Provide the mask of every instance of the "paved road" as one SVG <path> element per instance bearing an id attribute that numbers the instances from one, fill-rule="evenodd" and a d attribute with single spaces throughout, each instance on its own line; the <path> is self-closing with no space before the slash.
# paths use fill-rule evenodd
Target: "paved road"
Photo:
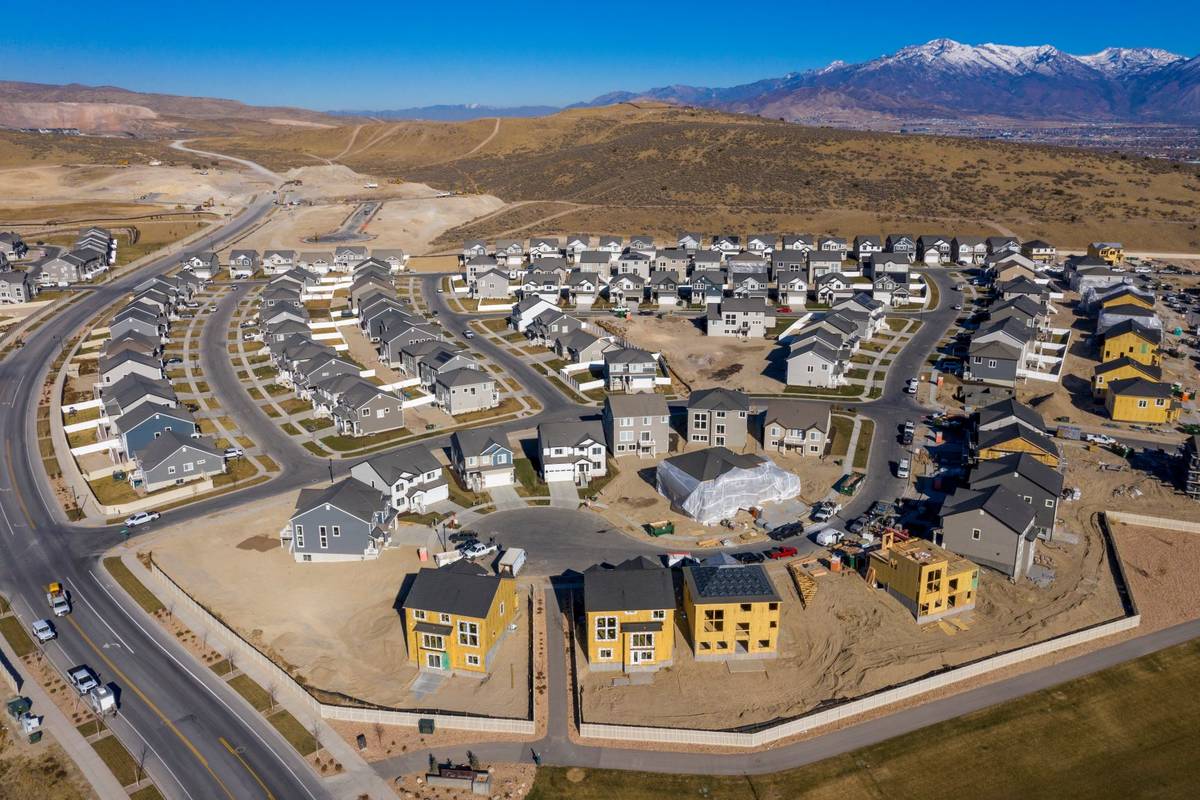
<path id="1" fill-rule="evenodd" d="M 141 613 L 110 582 L 95 556 L 117 541 L 115 532 L 65 525 L 62 511 L 46 489 L 36 441 L 36 404 L 41 383 L 60 345 L 57 336 L 68 336 L 94 314 L 125 295 L 135 283 L 175 267 L 175 258 L 167 258 L 97 287 L 89 296 L 66 308 L 25 345 L 0 363 L 0 436 L 6 445 L 0 474 L 0 585 L 25 624 L 45 614 L 43 585 L 54 580 L 64 581 L 74 598 L 75 613 L 59 622 L 60 638 L 46 653 L 60 669 L 86 662 L 121 688 L 121 718 L 113 727 L 136 757 L 146 750 L 146 768 L 167 796 L 177 798 L 236 798 L 262 796 L 264 786 L 277 798 L 314 798 L 327 796 L 318 779 L 300 758 L 241 698 L 197 663 L 158 626 L 141 624 Z M 221 229 L 195 242 L 196 249 L 213 249 L 261 219 L 270 210 L 272 199 L 268 193 Z"/>

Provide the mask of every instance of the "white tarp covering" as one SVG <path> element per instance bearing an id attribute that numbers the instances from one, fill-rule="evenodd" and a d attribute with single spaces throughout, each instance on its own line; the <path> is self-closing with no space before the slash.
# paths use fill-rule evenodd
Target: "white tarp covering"
<path id="1" fill-rule="evenodd" d="M 702 524 L 711 525 L 734 516 L 739 510 L 792 498 L 800 494 L 801 486 L 799 477 L 780 468 L 768 459 L 764 459 L 758 465 L 750 468 L 735 467 L 712 479 L 701 481 L 668 460 L 661 463 L 656 470 L 656 488 L 671 504 Z"/>

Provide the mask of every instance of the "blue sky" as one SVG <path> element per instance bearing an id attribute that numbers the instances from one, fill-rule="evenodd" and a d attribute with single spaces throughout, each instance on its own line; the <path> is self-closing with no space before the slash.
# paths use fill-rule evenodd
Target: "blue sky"
<path id="1" fill-rule="evenodd" d="M 1024 2 L 878 2 L 867 0 L 845 4 L 690 2 L 495 3 L 464 0 L 454 3 L 261 1 L 120 2 L 98 17 L 96 3 L 9 3 L 5 9 L 6 42 L 0 49 L 0 79 L 55 83 L 109 84 L 142 91 L 226 97 L 257 104 L 297 105 L 317 109 L 384 109 L 440 103 L 565 104 L 617 89 L 635 90 L 673 83 L 724 86 L 826 65 L 833 60 L 860 61 L 934 38 L 947 37 L 970 43 L 1052 44 L 1068 52 L 1089 53 L 1107 46 L 1152 46 L 1194 56 L 1200 48 L 1200 3 L 1170 1 L 1141 5 L 1104 0 L 1086 3 Z"/>

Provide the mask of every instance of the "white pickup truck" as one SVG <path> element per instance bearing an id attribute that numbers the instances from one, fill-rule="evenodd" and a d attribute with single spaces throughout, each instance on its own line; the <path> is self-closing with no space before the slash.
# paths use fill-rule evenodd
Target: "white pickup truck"
<path id="1" fill-rule="evenodd" d="M 55 616 L 61 617 L 71 613 L 71 606 L 69 598 L 66 591 L 61 584 L 57 582 L 52 582 L 47 587 L 46 598 L 47 602 Z"/>

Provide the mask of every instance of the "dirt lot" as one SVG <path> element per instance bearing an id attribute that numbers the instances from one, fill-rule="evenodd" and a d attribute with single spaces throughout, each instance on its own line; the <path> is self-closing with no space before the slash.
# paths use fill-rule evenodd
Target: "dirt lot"
<path id="1" fill-rule="evenodd" d="M 413 548 L 392 549 L 375 561 L 301 565 L 277 545 L 279 533 L 295 504 L 295 492 L 247 508 L 214 514 L 197 523 L 172 527 L 151 535 L 144 546 L 168 574 L 236 630 L 313 687 L 392 707 L 454 710 L 503 716 L 525 716 L 528 702 L 528 622 L 524 603 L 517 631 L 510 632 L 502 644 L 493 675 L 485 680 L 457 677 L 446 680 L 435 692 L 416 699 L 407 689 L 418 672 L 408 661 L 401 619 L 394 607 L 405 577 L 420 567 Z M 205 530 L 206 546 L 198 549 L 193 538 L 197 530 Z"/>
<path id="2" fill-rule="evenodd" d="M 1144 626 L 1159 628 L 1181 623 L 1200 615 L 1200 583 L 1194 579 L 1200 568 L 1200 533 L 1114 524 L 1112 528 Z M 1199 510 L 1188 518 L 1196 520 Z"/>
<path id="3" fill-rule="evenodd" d="M 1043 591 L 1027 581 L 1015 585 L 998 573 L 982 569 L 977 608 L 961 618 L 969 628 L 949 636 L 934 625 L 918 627 L 910 613 L 886 593 L 872 589 L 853 572 L 820 576 L 815 601 L 807 608 L 801 607 L 794 587 L 782 564 L 771 564 L 768 570 L 785 603 L 780 636 L 780 657 L 763 662 L 764 671 L 731 672 L 724 663 L 695 661 L 679 625 L 676 629 L 675 665 L 656 674 L 651 684 L 613 687 L 611 673 L 589 673 L 581 653 L 584 716 L 587 721 L 723 729 L 801 714 L 828 700 L 852 698 L 942 669 L 1117 617 L 1122 613 L 1098 530 L 1085 531 L 1079 544 L 1044 543 L 1038 550 L 1057 573 L 1054 583 Z"/>
<path id="4" fill-rule="evenodd" d="M 64 203 L 133 202 L 145 197 L 146 213 L 152 213 L 156 206 L 194 206 L 212 198 L 217 205 L 230 207 L 244 205 L 250 195 L 268 188 L 265 179 L 235 169 L 208 166 L 204 174 L 185 165 L 153 167 L 139 164 L 126 167 L 110 166 L 31 166 L 0 169 L 0 196 L 4 196 L 4 205 L 16 207 Z M 186 163 L 187 155 L 180 153 L 181 160 Z"/>

